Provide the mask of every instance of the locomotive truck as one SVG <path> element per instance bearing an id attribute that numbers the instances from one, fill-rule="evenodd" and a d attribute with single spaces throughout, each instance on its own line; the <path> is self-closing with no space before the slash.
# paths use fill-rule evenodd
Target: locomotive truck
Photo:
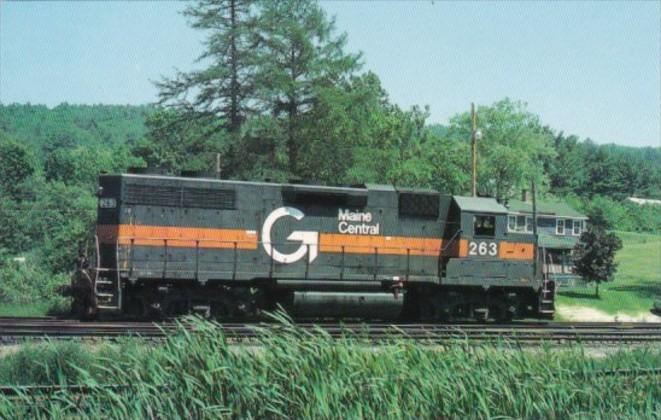
<path id="1" fill-rule="evenodd" d="M 128 173 L 99 176 L 96 260 L 80 268 L 73 282 L 73 308 L 84 318 L 114 314 L 139 318 L 176 315 L 195 312 L 221 320 L 255 318 L 263 311 L 282 308 L 297 318 L 324 317 L 394 319 L 430 321 L 474 319 L 552 318 L 554 311 L 554 285 L 542 273 L 534 235 L 507 232 L 507 210 L 493 198 L 444 195 L 436 191 L 371 184 L 343 187 L 237 181 Z"/>

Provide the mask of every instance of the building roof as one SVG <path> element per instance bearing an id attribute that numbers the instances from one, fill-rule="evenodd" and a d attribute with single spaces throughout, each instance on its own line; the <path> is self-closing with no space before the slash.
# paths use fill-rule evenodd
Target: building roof
<path id="1" fill-rule="evenodd" d="M 453 196 L 454 200 L 462 211 L 467 211 L 481 213 L 488 213 L 503 214 L 508 212 L 507 209 L 493 198 L 473 197 L 457 196 Z"/>
<path id="2" fill-rule="evenodd" d="M 538 233 L 538 243 L 539 247 L 549 248 L 554 249 L 572 249 L 578 241 L 579 236 L 571 236 L 555 235 L 543 233 Z"/>
<path id="3" fill-rule="evenodd" d="M 577 211 L 565 203 L 561 202 L 551 202 L 537 201 L 537 211 L 538 215 L 550 215 L 558 217 L 568 217 L 582 219 L 588 219 L 585 215 Z M 527 213 L 532 214 L 532 203 L 519 200 L 510 200 L 507 205 L 510 212 L 515 213 Z"/>
<path id="4" fill-rule="evenodd" d="M 628 197 L 627 200 L 640 205 L 650 204 L 653 205 L 661 205 L 661 200 L 655 199 L 649 199 L 633 197 Z"/>

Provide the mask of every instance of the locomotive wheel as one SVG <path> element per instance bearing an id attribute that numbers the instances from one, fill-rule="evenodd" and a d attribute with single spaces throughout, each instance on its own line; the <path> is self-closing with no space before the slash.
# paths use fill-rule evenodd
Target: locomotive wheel
<path id="1" fill-rule="evenodd" d="M 142 299 L 135 297 L 128 299 L 125 305 L 125 311 L 126 315 L 130 317 L 139 319 L 145 317 L 145 312 L 144 305 Z"/>
<path id="2" fill-rule="evenodd" d="M 222 320 L 233 319 L 237 317 L 237 312 L 234 304 L 229 297 L 223 297 L 215 301 L 211 302 L 211 317 L 215 319 Z"/>

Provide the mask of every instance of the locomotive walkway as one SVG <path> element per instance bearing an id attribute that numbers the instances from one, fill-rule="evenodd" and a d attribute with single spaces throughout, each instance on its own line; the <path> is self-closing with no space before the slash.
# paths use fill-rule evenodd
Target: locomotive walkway
<path id="1" fill-rule="evenodd" d="M 237 344 L 258 344 L 259 337 L 266 332 L 273 334 L 300 334 L 306 336 L 324 333 L 335 339 L 346 337 L 376 344 L 398 339 L 411 340 L 429 344 L 441 344 L 453 341 L 484 342 L 506 341 L 527 344 L 551 343 L 556 344 L 572 343 L 601 344 L 630 344 L 661 343 L 661 323 L 601 323 L 518 322 L 507 324 L 440 324 L 336 323 L 297 323 L 293 326 L 276 323 L 227 323 L 217 324 L 230 342 Z M 0 344 L 11 344 L 26 341 L 49 339 L 53 340 L 111 340 L 130 336 L 153 340 L 162 340 L 182 327 L 172 322 L 85 322 L 48 318 L 10 318 L 0 317 Z M 180 324 L 190 330 L 195 330 L 195 325 L 184 322 Z"/>

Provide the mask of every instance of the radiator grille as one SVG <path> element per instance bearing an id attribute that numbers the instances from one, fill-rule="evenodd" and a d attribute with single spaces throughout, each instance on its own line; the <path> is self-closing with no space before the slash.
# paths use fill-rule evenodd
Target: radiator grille
<path id="1" fill-rule="evenodd" d="M 164 186 L 132 185 L 127 185 L 124 201 L 128 204 L 150 205 L 154 206 L 196 208 L 217 209 L 235 209 L 236 202 L 234 190 L 224 190 L 204 188 L 188 188 Z"/>
<path id="2" fill-rule="evenodd" d="M 183 193 L 183 206 L 186 207 L 205 208 L 214 209 L 235 209 L 235 192 L 232 190 L 221 190 L 197 188 L 186 188 Z"/>
<path id="3" fill-rule="evenodd" d="M 181 188 L 179 187 L 156 186 L 140 185 L 127 185 L 125 197 L 125 201 L 129 204 L 135 204 L 159 206 L 179 207 L 181 203 Z"/>
<path id="4" fill-rule="evenodd" d="M 439 194 L 401 193 L 399 193 L 399 214 L 403 216 L 433 218 L 437 218 L 439 214 Z"/>

